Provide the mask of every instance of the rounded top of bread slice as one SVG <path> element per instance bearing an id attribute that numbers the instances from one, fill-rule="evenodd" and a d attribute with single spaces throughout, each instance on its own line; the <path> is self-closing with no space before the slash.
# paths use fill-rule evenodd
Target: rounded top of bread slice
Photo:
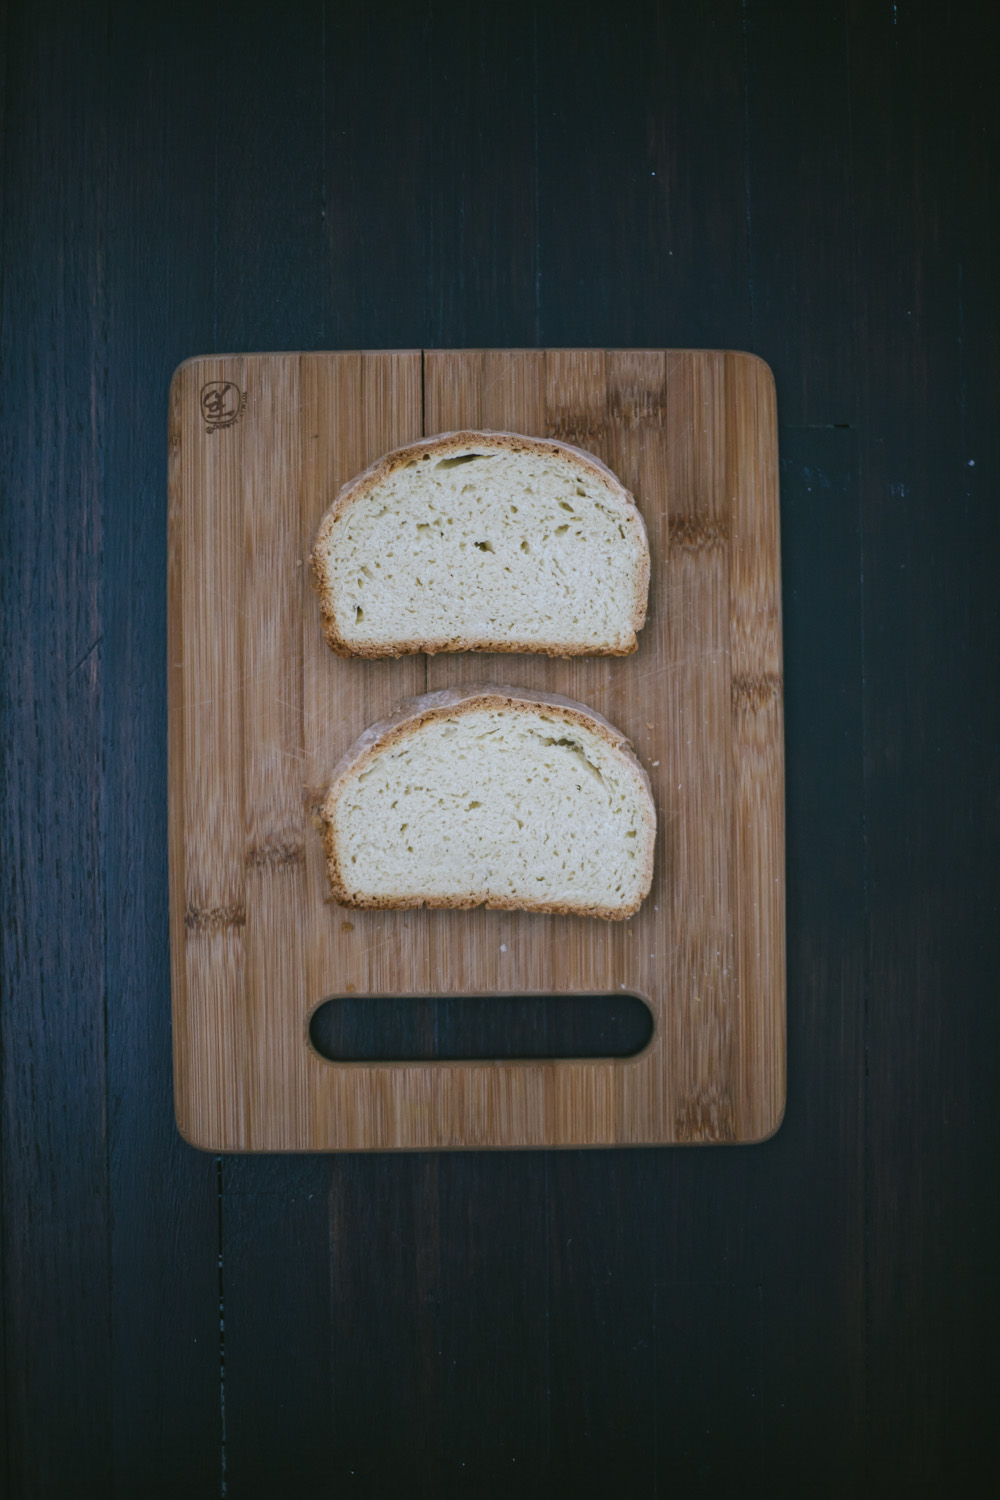
<path id="1" fill-rule="evenodd" d="M 320 814 L 333 897 L 342 905 L 383 908 L 484 906 L 617 919 L 630 918 L 650 891 L 657 816 L 648 778 L 623 735 L 598 713 L 561 696 L 496 684 L 479 684 L 427 694 L 405 701 L 391 717 L 366 729 L 337 766 Z"/>
<path id="2" fill-rule="evenodd" d="M 385 455 L 342 488 L 322 520 L 310 557 L 328 644 L 337 654 L 376 657 L 456 651 L 534 652 L 557 656 L 631 654 L 646 616 L 650 553 L 643 519 L 630 493 L 598 458 L 568 444 L 506 432 L 462 431 L 429 437 Z"/>

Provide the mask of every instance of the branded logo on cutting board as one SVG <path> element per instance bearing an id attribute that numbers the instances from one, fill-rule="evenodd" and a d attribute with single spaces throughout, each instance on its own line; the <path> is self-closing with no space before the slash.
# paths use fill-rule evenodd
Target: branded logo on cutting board
<path id="1" fill-rule="evenodd" d="M 226 381 L 211 381 L 202 386 L 200 394 L 201 411 L 206 423 L 206 432 L 211 433 L 232 426 L 243 416 L 246 405 L 246 392 L 239 389 L 234 383 Z"/>

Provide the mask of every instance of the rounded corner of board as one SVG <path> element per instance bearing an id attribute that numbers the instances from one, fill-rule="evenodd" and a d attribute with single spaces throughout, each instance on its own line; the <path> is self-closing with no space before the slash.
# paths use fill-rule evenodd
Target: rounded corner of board
<path id="1" fill-rule="evenodd" d="M 226 1146 L 212 1139 L 208 1139 L 198 1133 L 195 1128 L 182 1118 L 180 1111 L 175 1104 L 174 1116 L 175 1126 L 179 1135 L 186 1145 L 195 1150 L 210 1154 L 218 1154 L 228 1149 Z"/>
<path id="2" fill-rule="evenodd" d="M 773 1113 L 759 1132 L 745 1139 L 742 1144 L 749 1146 L 759 1146 L 767 1144 L 778 1134 L 784 1122 L 786 1111 L 786 1096 L 783 1092 L 782 1097 L 774 1102 Z"/>

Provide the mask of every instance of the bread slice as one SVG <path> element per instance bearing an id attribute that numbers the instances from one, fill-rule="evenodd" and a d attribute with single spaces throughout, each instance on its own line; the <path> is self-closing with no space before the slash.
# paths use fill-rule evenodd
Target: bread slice
<path id="1" fill-rule="evenodd" d="M 652 877 L 656 814 L 648 778 L 623 736 L 601 716 L 565 698 L 507 686 L 483 684 L 431 693 L 406 701 L 391 718 L 366 730 L 339 764 L 320 813 L 330 882 L 335 900 L 345 906 L 387 908 L 484 906 L 622 919 L 633 915 L 649 891 Z"/>
<path id="2" fill-rule="evenodd" d="M 598 458 L 564 443 L 501 432 L 464 431 L 430 437 L 385 456 L 342 488 L 320 525 L 311 560 L 328 645 L 338 654 L 371 657 L 459 651 L 535 652 L 556 656 L 631 654 L 646 614 L 650 560 L 645 525 L 630 494 Z"/>

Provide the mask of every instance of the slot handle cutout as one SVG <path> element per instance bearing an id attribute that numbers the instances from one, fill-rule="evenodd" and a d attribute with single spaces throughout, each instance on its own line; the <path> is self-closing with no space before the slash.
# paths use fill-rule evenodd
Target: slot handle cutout
<path id="1" fill-rule="evenodd" d="M 419 997 L 359 995 L 334 996 L 318 1005 L 309 1020 L 308 1034 L 311 1045 L 320 1056 L 333 1063 L 538 1062 L 634 1058 L 648 1046 L 654 1033 L 653 1016 L 645 1002 L 634 994 L 623 993 L 598 995 L 582 994 L 447 996 Z"/>

